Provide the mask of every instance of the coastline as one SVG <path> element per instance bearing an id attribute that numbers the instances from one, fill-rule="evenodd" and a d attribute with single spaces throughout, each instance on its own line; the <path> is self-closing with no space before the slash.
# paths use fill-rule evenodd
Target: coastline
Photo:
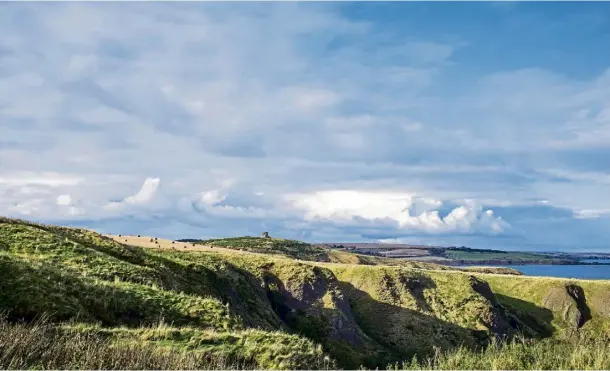
<path id="1" fill-rule="evenodd" d="M 485 265 L 498 266 L 529 265 L 582 265 L 580 266 L 589 265 L 594 265 L 592 266 L 603 265 L 610 266 L 610 263 L 592 262 L 585 262 L 570 260 L 532 260 L 528 261 L 520 260 L 479 260 L 475 261 L 471 260 L 436 260 L 428 259 L 424 262 L 446 265 L 447 266 L 476 266 Z M 409 260 L 417 261 L 417 259 L 411 259 Z"/>

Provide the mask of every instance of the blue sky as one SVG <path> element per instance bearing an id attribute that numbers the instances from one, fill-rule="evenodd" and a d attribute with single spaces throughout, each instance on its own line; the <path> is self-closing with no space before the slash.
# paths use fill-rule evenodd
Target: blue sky
<path id="1" fill-rule="evenodd" d="M 533 250 L 610 251 L 610 47 L 610 2 L 406 3 L 69 3 L 3 3 L 0 8 L 0 214 L 54 223 L 88 227 L 111 233 L 152 234 L 171 238 L 257 235 L 264 230 L 276 236 L 314 241 L 384 241 Z"/>

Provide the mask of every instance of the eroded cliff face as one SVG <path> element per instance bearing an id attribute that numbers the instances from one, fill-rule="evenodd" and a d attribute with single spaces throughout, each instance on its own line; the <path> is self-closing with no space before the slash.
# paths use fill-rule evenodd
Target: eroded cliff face
<path id="1" fill-rule="evenodd" d="M 610 281 L 592 281 L 537 277 L 508 277 L 487 276 L 485 278 L 503 306 L 507 309 L 526 325 L 530 335 L 542 337 L 553 337 L 571 336 L 585 332 L 610 339 Z"/>
<path id="2" fill-rule="evenodd" d="M 504 306 L 502 306 L 491 289 L 488 283 L 474 276 L 470 276 L 470 283 L 473 290 L 487 300 L 488 304 L 487 308 L 481 312 L 481 320 L 486 327 L 488 328 L 490 333 L 496 337 L 502 339 L 512 336 L 519 327 L 515 322 L 510 320 L 511 317 Z"/>
<path id="3" fill-rule="evenodd" d="M 533 293 L 526 293 L 524 297 L 505 292 L 496 292 L 487 280 L 493 277 L 483 274 L 430 271 L 397 267 L 345 265 L 337 264 L 320 267 L 304 264 L 303 269 L 309 271 L 306 279 L 288 275 L 280 275 L 283 285 L 278 292 L 293 317 L 284 317 L 292 328 L 324 344 L 330 353 L 346 364 L 358 362 L 372 366 L 407 358 L 415 354 L 428 355 L 437 347 L 448 349 L 462 345 L 473 347 L 484 345 L 494 338 L 510 338 L 518 333 L 533 338 L 542 338 L 562 334 L 573 335 L 592 322 L 597 326 L 604 321 L 599 311 L 592 310 L 586 288 L 574 283 L 547 285 L 542 282 Z M 516 276 L 500 277 L 494 274 L 494 280 L 505 280 L 518 292 L 519 280 L 530 283 L 530 279 Z M 594 294 L 596 304 L 601 301 L 599 291 Z"/>
<path id="4" fill-rule="evenodd" d="M 304 284 L 286 283 L 280 291 L 284 299 L 282 304 L 290 308 L 291 313 L 299 313 L 315 318 L 324 318 L 317 328 L 326 328 L 325 333 L 334 346 L 353 349 L 365 355 L 369 361 L 380 363 L 404 359 L 415 354 L 431 354 L 434 346 L 448 348 L 464 345 L 473 347 L 484 344 L 494 337 L 509 337 L 515 332 L 504 308 L 495 297 L 488 284 L 475 276 L 461 273 L 449 274 L 436 274 L 396 267 L 365 267 L 336 265 L 327 270 L 319 270 L 316 278 Z"/>
<path id="5" fill-rule="evenodd" d="M 276 260 L 257 267 L 270 306 L 274 312 L 291 331 L 301 334 L 318 342 L 345 367 L 356 367 L 363 364 L 369 367 L 385 366 L 389 363 L 403 360 L 415 354 L 424 355 L 432 354 L 434 347 L 451 348 L 463 345 L 473 347 L 484 345 L 492 338 L 505 338 L 514 334 L 516 326 L 487 283 L 476 275 L 454 272 L 430 272 L 397 267 L 342 265 L 317 266 L 313 264 L 282 260 Z"/>

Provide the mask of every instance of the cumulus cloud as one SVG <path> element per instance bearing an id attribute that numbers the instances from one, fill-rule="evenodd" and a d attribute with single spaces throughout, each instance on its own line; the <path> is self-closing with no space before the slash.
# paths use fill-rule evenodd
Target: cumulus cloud
<path id="1" fill-rule="evenodd" d="M 363 221 L 371 222 L 380 226 L 394 225 L 397 230 L 401 231 L 408 230 L 432 233 L 472 233 L 476 232 L 494 234 L 502 232 L 510 226 L 500 218 L 495 216 L 492 210 L 484 210 L 472 202 L 468 205 L 456 207 L 445 216 L 441 217 L 438 208 L 442 206 L 442 201 L 420 197 L 410 194 L 347 190 L 327 191 L 306 194 L 289 195 L 285 198 L 296 208 L 305 212 L 305 220 L 325 220 L 330 222 L 357 225 Z"/>
<path id="2" fill-rule="evenodd" d="M 155 195 L 160 182 L 160 178 L 147 178 L 144 182 L 141 188 L 138 193 L 125 199 L 124 202 L 128 204 L 134 204 L 138 205 L 145 204 L 151 201 Z"/>
<path id="3" fill-rule="evenodd" d="M 116 211 L 121 210 L 127 206 L 132 205 L 139 206 L 143 206 L 149 204 L 154 198 L 160 183 L 160 178 L 146 178 L 139 191 L 134 195 L 126 197 L 122 201 L 116 202 L 111 202 L 105 205 L 104 209 L 111 211 Z"/>
<path id="4" fill-rule="evenodd" d="M 70 195 L 66 194 L 62 194 L 57 197 L 57 205 L 63 206 L 67 206 L 71 205 L 72 201 L 72 199 Z"/>

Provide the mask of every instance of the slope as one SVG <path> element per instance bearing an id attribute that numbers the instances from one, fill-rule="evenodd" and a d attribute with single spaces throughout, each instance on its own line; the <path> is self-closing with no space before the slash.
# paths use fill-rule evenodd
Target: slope
<path id="1" fill-rule="evenodd" d="M 600 334 L 607 334 L 608 315 L 606 306 L 608 283 L 576 281 L 583 291 L 569 291 L 574 302 L 546 298 L 551 287 L 532 279 L 531 290 L 518 291 L 519 282 L 531 282 L 525 277 L 457 271 L 433 265 L 412 266 L 352 264 L 296 260 L 282 254 L 228 253 L 234 250 L 192 251 L 185 249 L 146 249 L 125 245 L 91 231 L 42 225 L 2 218 L 0 227 L 0 311 L 9 312 L 9 320 L 30 319 L 47 313 L 53 323 L 62 324 L 67 320 L 87 325 L 71 325 L 74 330 L 104 335 L 121 344 L 145 343 L 151 346 L 226 355 L 253 368 L 310 368 L 339 366 L 348 368 L 367 367 L 385 367 L 388 363 L 431 354 L 435 346 L 448 350 L 461 346 L 472 348 L 485 345 L 493 338 L 510 337 L 519 330 L 534 338 L 584 331 L 590 328 Z M 149 329 L 160 322 L 166 323 L 166 330 L 156 332 Z M 560 320 L 566 310 L 572 320 Z M 581 298 L 585 296 L 588 310 L 583 306 Z"/>

